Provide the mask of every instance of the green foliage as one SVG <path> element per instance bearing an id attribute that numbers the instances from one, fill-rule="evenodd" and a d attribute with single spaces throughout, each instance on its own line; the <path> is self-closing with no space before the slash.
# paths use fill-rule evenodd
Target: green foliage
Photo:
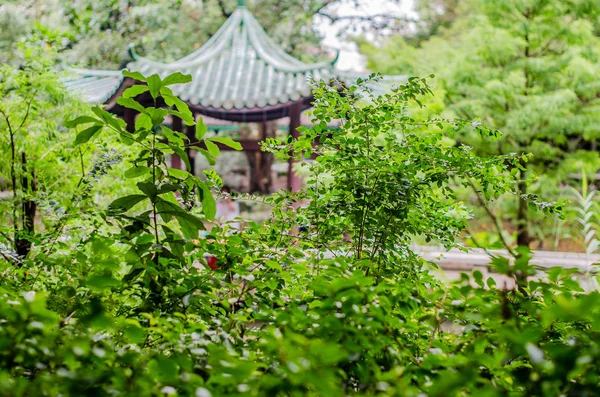
<path id="1" fill-rule="evenodd" d="M 600 165 L 595 149 L 598 136 L 598 109 L 600 88 L 597 77 L 600 72 L 600 39 L 595 32 L 599 10 L 597 1 L 527 1 L 496 0 L 481 2 L 455 21 L 451 28 L 423 43 L 418 48 L 410 46 L 403 38 L 395 37 L 381 50 L 363 43 L 362 47 L 369 57 L 370 67 L 388 72 L 421 74 L 435 72 L 438 78 L 439 93 L 445 97 L 445 117 L 480 118 L 485 124 L 503 131 L 503 139 L 491 142 L 468 130 L 456 135 L 457 142 L 473 146 L 480 155 L 518 153 L 530 153 L 534 156 L 522 166 L 527 170 L 521 174 L 520 194 L 540 194 L 554 199 L 567 194 L 557 187 L 583 168 L 594 174 Z M 524 201 L 501 203 L 498 209 L 504 221 L 510 222 L 517 231 L 517 243 L 528 245 L 536 229 L 552 230 L 544 219 L 528 213 Z M 551 236 L 542 233 L 539 238 L 541 244 Z"/>
<path id="2" fill-rule="evenodd" d="M 493 267 L 506 281 L 506 287 L 477 271 L 446 287 L 429 272 L 431 265 L 410 251 L 410 236 L 421 235 L 453 247 L 471 212 L 465 204 L 456 201 L 450 185 L 476 183 L 486 198 L 514 192 L 515 181 L 510 169 L 523 158 L 519 155 L 479 157 L 470 147 L 450 145 L 445 135 L 471 128 L 491 139 L 499 134 L 474 122 L 416 117 L 411 112 L 431 90 L 425 79 L 414 78 L 389 94 L 361 104 L 357 92 L 368 92 L 364 81 L 341 92 L 324 82 L 316 86 L 312 126 L 286 144 L 272 140 L 265 146 L 283 157 L 317 157 L 307 166 L 311 181 L 302 193 L 281 192 L 264 200 L 275 208 L 271 220 L 235 233 L 216 226 L 201 237 L 204 222 L 214 215 L 213 189 L 221 184 L 214 172 L 206 171 L 206 181 L 165 164 L 166 155 L 185 154 L 185 149 L 198 143 L 162 125 L 167 116 L 176 116 L 193 125 L 186 105 L 173 100 L 171 108 L 143 107 L 134 97 L 145 89 L 156 99 L 172 100 L 168 85 L 190 80 L 178 74 L 167 78 L 134 76 L 148 88 L 129 88 L 120 104 L 140 111 L 134 132 L 127 132 L 123 121 L 97 107 L 84 116 L 71 116 L 72 138 L 80 149 L 114 137 L 116 149 L 128 148 L 127 170 L 109 177 L 114 185 L 133 180 L 136 188 L 90 214 L 86 211 L 71 218 L 85 232 L 68 234 L 59 224 L 52 238 L 75 240 L 57 250 L 35 249 L 19 263 L 7 256 L 0 264 L 0 393 L 7 396 L 50 395 L 226 396 L 469 395 L 595 395 L 598 391 L 600 293 L 584 293 L 571 270 L 556 268 L 537 278 L 528 250 L 520 249 L 516 261 L 495 257 Z M 538 200 L 530 203 L 552 213 L 558 208 Z M 203 266 L 206 256 L 216 256 L 218 269 Z M 196 126 L 197 138 L 206 144 L 204 125 Z M 342 122 L 338 131 L 325 128 L 333 118 Z M 36 245 L 49 246 L 47 235 L 37 235 Z M 110 157 L 93 169 L 106 170 Z M 236 148 L 235 142 L 216 141 Z"/>

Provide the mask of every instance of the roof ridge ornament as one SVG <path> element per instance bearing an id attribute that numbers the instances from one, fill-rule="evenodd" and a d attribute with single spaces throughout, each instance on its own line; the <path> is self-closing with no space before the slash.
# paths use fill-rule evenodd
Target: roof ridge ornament
<path id="1" fill-rule="evenodd" d="M 247 7 L 246 0 L 238 0 L 238 7 L 242 8 L 246 8 Z"/>

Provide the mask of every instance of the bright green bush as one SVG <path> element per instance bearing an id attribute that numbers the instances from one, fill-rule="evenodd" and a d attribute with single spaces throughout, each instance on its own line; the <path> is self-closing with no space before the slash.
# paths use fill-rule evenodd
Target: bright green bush
<path id="1" fill-rule="evenodd" d="M 556 268 L 539 278 L 526 250 L 518 250 L 514 263 L 495 257 L 492 267 L 506 277 L 508 289 L 476 272 L 449 286 L 443 285 L 430 273 L 431 265 L 410 251 L 411 236 L 420 235 L 452 247 L 470 215 L 469 207 L 455 200 L 450 184 L 474 184 L 489 201 L 514 190 L 515 182 L 508 169 L 521 163 L 523 156 L 478 157 L 470 148 L 450 146 L 444 137 L 456 129 L 472 128 L 491 139 L 499 133 L 474 123 L 454 120 L 412 118 L 408 105 L 431 92 L 425 80 L 414 78 L 388 95 L 363 103 L 356 94 L 366 89 L 364 84 L 341 91 L 326 84 L 317 85 L 313 126 L 294 142 L 267 141 L 265 149 L 299 159 L 316 153 L 316 160 L 306 166 L 312 176 L 307 188 L 301 193 L 281 192 L 264 201 L 274 208 L 272 219 L 262 225 L 252 224 L 238 234 L 216 227 L 201 239 L 198 234 L 215 214 L 213 192 L 222 183 L 212 171 L 203 181 L 185 171 L 169 169 L 164 155 L 177 152 L 186 163 L 184 147 L 194 146 L 213 163 L 218 154 L 213 138 L 204 139 L 205 126 L 196 125 L 197 143 L 160 125 L 170 113 L 193 125 L 187 106 L 172 96 L 169 85 L 189 82 L 189 77 L 178 74 L 163 79 L 132 74 L 141 83 L 126 91 L 119 103 L 140 112 L 134 133 L 125 132 L 123 122 L 100 108 L 67 124 L 77 128 L 76 147 L 85 148 L 104 135 L 115 135 L 135 153 L 122 180 L 134 180 L 138 188 L 88 217 L 73 213 L 70 221 L 85 231 L 69 245 L 53 246 L 40 235 L 28 257 L 0 262 L 0 394 L 5 396 L 54 395 L 219 396 L 331 396 L 364 395 L 415 396 L 596 395 L 598 391 L 598 328 L 600 324 L 598 292 L 584 293 L 571 271 Z M 144 108 L 134 99 L 141 94 L 164 99 L 173 109 Z M 199 267 L 206 253 L 217 256 L 219 268 L 213 271 Z M 538 201 L 530 203 L 549 213 L 559 210 L 556 206 Z M 330 119 L 342 119 L 341 129 L 332 132 L 325 128 Z M 236 149 L 240 144 L 220 140 Z"/>

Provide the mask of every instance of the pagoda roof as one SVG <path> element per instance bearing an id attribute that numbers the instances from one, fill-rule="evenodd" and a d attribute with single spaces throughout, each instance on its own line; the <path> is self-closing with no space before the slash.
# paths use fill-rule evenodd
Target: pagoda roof
<path id="1" fill-rule="evenodd" d="M 318 79 L 328 79 L 334 77 L 334 65 L 337 60 L 312 64 L 305 63 L 291 56 L 278 47 L 265 31 L 242 1 L 240 5 L 215 34 L 200 48 L 179 60 L 169 63 L 158 62 L 138 55 L 131 46 L 130 52 L 134 60 L 125 67 L 130 71 L 138 71 L 145 75 L 157 74 L 163 78 L 175 72 L 192 75 L 192 83 L 172 86 L 173 92 L 181 99 L 194 106 L 216 110 L 239 110 L 271 107 L 297 101 L 311 96 L 310 78 Z M 123 80 L 115 71 L 90 71 L 74 69 L 76 78 L 66 81 L 67 88 L 82 92 L 89 102 L 102 103 L 114 95 Z"/>
<path id="2" fill-rule="evenodd" d="M 125 78 L 120 70 L 93 70 L 69 68 L 70 76 L 62 81 L 68 91 L 81 95 L 87 102 L 96 105 L 105 103 L 115 95 L 121 86 Z"/>

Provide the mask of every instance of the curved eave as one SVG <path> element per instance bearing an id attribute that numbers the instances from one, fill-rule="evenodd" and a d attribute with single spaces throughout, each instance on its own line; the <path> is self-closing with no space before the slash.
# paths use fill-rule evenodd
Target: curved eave
<path id="1" fill-rule="evenodd" d="M 186 69 L 195 69 L 229 51 L 241 49 L 232 47 L 242 43 L 248 48 L 243 48 L 244 51 L 250 50 L 255 52 L 257 57 L 278 71 L 290 73 L 306 73 L 317 69 L 330 68 L 338 61 L 339 51 L 333 60 L 312 64 L 305 63 L 291 56 L 274 43 L 254 16 L 244 7 L 240 7 L 232 14 L 215 34 L 201 47 L 188 55 L 173 62 L 167 63 L 152 60 L 136 53 L 134 45 L 130 45 L 129 51 L 135 64 L 146 65 L 150 67 L 170 72 Z M 242 36 L 246 37 L 240 40 Z"/>
<path id="2" fill-rule="evenodd" d="M 195 105 L 190 105 L 190 109 L 197 113 L 216 119 L 229 121 L 239 123 L 254 123 L 263 122 L 281 119 L 289 116 L 291 107 L 301 101 L 301 110 L 305 110 L 310 108 L 313 97 L 309 96 L 296 101 L 292 101 L 271 106 L 252 108 L 228 110 L 216 108 L 206 107 Z"/>
<path id="3" fill-rule="evenodd" d="M 110 101 L 116 96 L 118 96 L 125 79 L 121 71 L 89 70 L 69 68 L 67 70 L 69 76 L 61 80 L 68 91 L 74 94 L 79 95 L 90 104 L 98 105 L 106 103 Z"/>

